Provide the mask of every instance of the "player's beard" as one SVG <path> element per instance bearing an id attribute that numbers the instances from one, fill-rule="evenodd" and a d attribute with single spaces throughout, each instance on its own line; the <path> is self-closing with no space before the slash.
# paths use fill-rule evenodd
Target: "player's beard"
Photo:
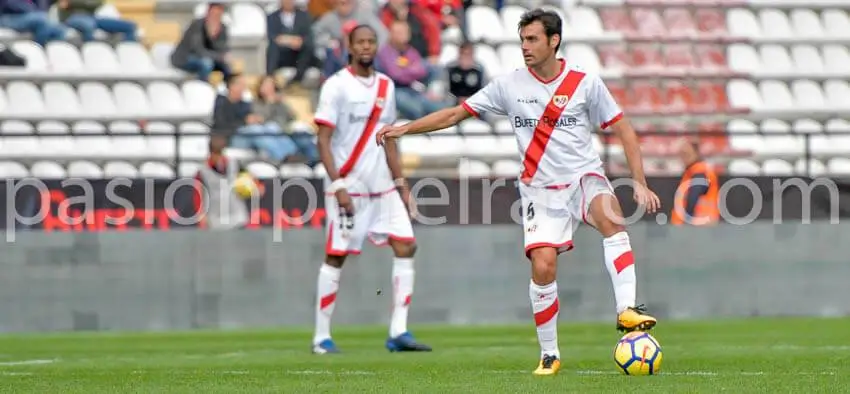
<path id="1" fill-rule="evenodd" d="M 371 58 L 360 58 L 356 59 L 358 64 L 365 69 L 368 69 L 372 67 L 374 63 L 374 58 L 369 57 Z"/>

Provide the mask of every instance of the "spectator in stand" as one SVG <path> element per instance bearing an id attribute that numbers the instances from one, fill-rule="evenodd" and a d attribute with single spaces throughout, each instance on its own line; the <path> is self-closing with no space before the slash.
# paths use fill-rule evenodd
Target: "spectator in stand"
<path id="1" fill-rule="evenodd" d="M 111 34 L 122 34 L 124 41 L 133 42 L 137 40 L 136 34 L 137 28 L 136 24 L 130 21 L 114 18 L 107 18 L 99 17 L 95 15 L 96 10 L 103 5 L 104 0 L 57 0 L 57 6 L 59 13 L 59 19 L 68 26 L 80 32 L 83 41 L 88 42 L 95 40 L 95 31 L 99 29 Z"/>
<path id="2" fill-rule="evenodd" d="M 435 65 L 439 64 L 439 59 L 441 48 L 441 31 L 439 19 L 435 18 L 431 11 L 410 0 L 389 0 L 381 11 L 379 15 L 383 23 L 389 28 L 393 21 L 398 20 L 407 22 L 410 28 L 411 34 L 411 40 L 410 45 L 419 52 L 423 58 L 427 58 L 430 64 Z"/>
<path id="3" fill-rule="evenodd" d="M 278 132 L 283 134 L 282 140 L 285 147 L 283 154 L 286 161 L 304 161 L 311 167 L 316 165 L 320 160 L 313 134 L 301 131 L 293 131 L 291 125 L 295 118 L 294 112 L 283 99 L 273 77 L 267 75 L 258 83 L 253 104 L 253 113 L 261 117 L 266 121 L 265 125 L 271 132 Z"/>
<path id="4" fill-rule="evenodd" d="M 377 54 L 376 66 L 393 80 L 395 84 L 395 92 L 398 112 L 404 117 L 411 119 L 417 119 L 443 108 L 444 104 L 437 100 L 426 96 L 426 85 L 429 81 L 429 68 L 418 52 L 410 44 L 410 30 L 408 24 L 403 21 L 394 21 L 390 28 L 390 37 L 389 42 L 380 48 Z"/>
<path id="5" fill-rule="evenodd" d="M 363 24 L 368 25 L 374 29 L 378 37 L 379 46 L 386 41 L 387 31 L 385 27 L 374 13 L 362 12 L 357 9 L 357 4 L 355 0 L 338 0 L 337 6 L 332 12 L 328 12 L 313 24 L 313 32 L 318 53 L 324 56 L 326 49 L 333 48 L 343 40 L 343 26 L 350 21 L 354 21 L 358 24 Z"/>
<path id="6" fill-rule="evenodd" d="M 449 79 L 449 91 L 456 99 L 458 105 L 478 91 L 486 84 L 484 70 L 482 66 L 475 61 L 474 54 L 474 49 L 471 42 L 464 42 L 459 48 L 459 53 L 457 61 L 452 63 L 447 67 Z"/>
<path id="7" fill-rule="evenodd" d="M 465 21 L 464 4 L 462 0 L 415 0 L 422 6 L 430 10 L 434 18 L 438 19 L 441 23 L 441 27 L 443 30 L 450 27 L 456 27 L 465 33 Z"/>
<path id="8" fill-rule="evenodd" d="M 348 51 L 349 40 L 343 39 L 338 42 L 334 42 L 331 48 L 327 48 L 323 71 L 322 74 L 325 79 L 342 69 L 348 66 L 349 62 L 349 49 Z M 349 20 L 343 27 L 343 37 L 347 37 L 358 24 L 355 20 Z"/>
<path id="9" fill-rule="evenodd" d="M 307 70 L 318 63 L 316 59 L 311 26 L 312 21 L 309 15 L 304 11 L 296 8 L 295 0 L 280 0 L 280 9 L 269 14 L 267 18 L 267 31 L 268 43 L 266 57 L 266 69 L 267 75 L 273 75 L 279 68 L 293 67 L 297 70 L 290 83 L 300 83 L 303 79 L 304 75 Z"/>
<path id="10" fill-rule="evenodd" d="M 267 123 L 263 117 L 252 112 L 252 105 L 243 99 L 246 86 L 244 79 L 239 75 L 233 75 L 227 81 L 227 95 L 218 95 L 214 106 L 212 134 L 224 136 L 228 138 L 232 147 L 246 149 L 255 149 L 271 159 L 282 163 L 291 152 L 291 142 L 281 135 L 281 128 L 273 123 Z"/>
<path id="11" fill-rule="evenodd" d="M 208 81 L 210 74 L 214 71 L 221 71 L 225 80 L 229 80 L 232 73 L 228 51 L 229 38 L 227 26 L 223 24 L 223 18 L 225 11 L 225 6 L 221 3 L 209 3 L 206 16 L 195 20 L 188 26 L 171 57 L 172 66 L 197 75 L 200 80 Z"/>
<path id="12" fill-rule="evenodd" d="M 37 0 L 0 0 L 0 27 L 9 29 L 24 33 L 32 33 L 34 41 L 44 46 L 50 41 L 64 39 L 66 35 L 66 31 L 65 27 L 50 20 L 46 11 L 47 6 Z"/>

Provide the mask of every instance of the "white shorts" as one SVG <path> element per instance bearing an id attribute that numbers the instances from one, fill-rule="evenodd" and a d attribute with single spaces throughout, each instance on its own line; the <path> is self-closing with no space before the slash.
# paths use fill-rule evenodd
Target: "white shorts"
<path id="1" fill-rule="evenodd" d="M 591 172 L 580 177 L 578 181 L 560 188 L 538 188 L 527 186 L 521 183 L 519 187 L 522 203 L 525 253 L 528 257 L 531 250 L 540 247 L 556 247 L 559 253 L 571 250 L 573 246 L 573 234 L 582 222 L 588 223 L 587 216 L 591 201 L 597 196 L 603 194 L 614 195 L 613 188 L 609 180 L 603 174 Z"/>
<path id="2" fill-rule="evenodd" d="M 364 242 L 367 237 L 377 246 L 387 245 L 389 239 L 411 243 L 415 241 L 412 225 L 407 209 L 396 189 L 380 194 L 368 196 L 351 196 L 355 212 L 352 218 L 348 218 L 341 213 L 335 195 L 325 195 L 325 206 L 327 218 L 326 233 L 326 254 L 336 256 L 360 253 Z"/>

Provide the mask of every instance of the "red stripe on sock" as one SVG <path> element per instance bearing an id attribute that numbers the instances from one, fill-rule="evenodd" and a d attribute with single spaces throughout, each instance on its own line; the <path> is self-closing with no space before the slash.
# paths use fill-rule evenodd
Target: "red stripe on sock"
<path id="1" fill-rule="evenodd" d="M 320 309 L 323 309 L 329 306 L 335 302 L 336 297 L 336 293 L 332 293 L 330 294 L 325 296 L 320 299 Z"/>
<path id="2" fill-rule="evenodd" d="M 404 301 L 403 305 L 406 307 L 410 305 L 411 301 L 411 299 L 412 295 L 407 295 Z"/>
<path id="3" fill-rule="evenodd" d="M 634 265 L 634 259 L 632 251 L 628 251 L 617 257 L 614 261 L 614 266 L 618 274 L 630 266 Z"/>
<path id="4" fill-rule="evenodd" d="M 535 323 L 538 327 L 550 321 L 558 313 L 559 309 L 559 303 L 557 297 L 553 304 L 548 307 L 544 310 L 534 314 Z"/>

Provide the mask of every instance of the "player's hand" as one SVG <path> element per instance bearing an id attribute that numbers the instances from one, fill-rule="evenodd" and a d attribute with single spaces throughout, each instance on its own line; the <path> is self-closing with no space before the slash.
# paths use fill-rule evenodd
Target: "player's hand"
<path id="1" fill-rule="evenodd" d="M 398 138 L 407 133 L 407 127 L 403 125 L 398 126 L 388 125 L 382 128 L 376 135 L 376 141 L 378 145 L 383 145 L 386 138 Z"/>
<path id="2" fill-rule="evenodd" d="M 344 210 L 347 214 L 352 215 L 354 214 L 354 207 L 353 202 L 351 198 L 346 189 L 343 188 L 336 191 L 335 194 L 339 207 Z"/>
<path id="3" fill-rule="evenodd" d="M 661 206 L 660 200 L 658 196 L 646 186 L 635 181 L 634 192 L 634 200 L 639 205 L 645 206 L 648 213 L 652 214 L 657 212 Z"/>

